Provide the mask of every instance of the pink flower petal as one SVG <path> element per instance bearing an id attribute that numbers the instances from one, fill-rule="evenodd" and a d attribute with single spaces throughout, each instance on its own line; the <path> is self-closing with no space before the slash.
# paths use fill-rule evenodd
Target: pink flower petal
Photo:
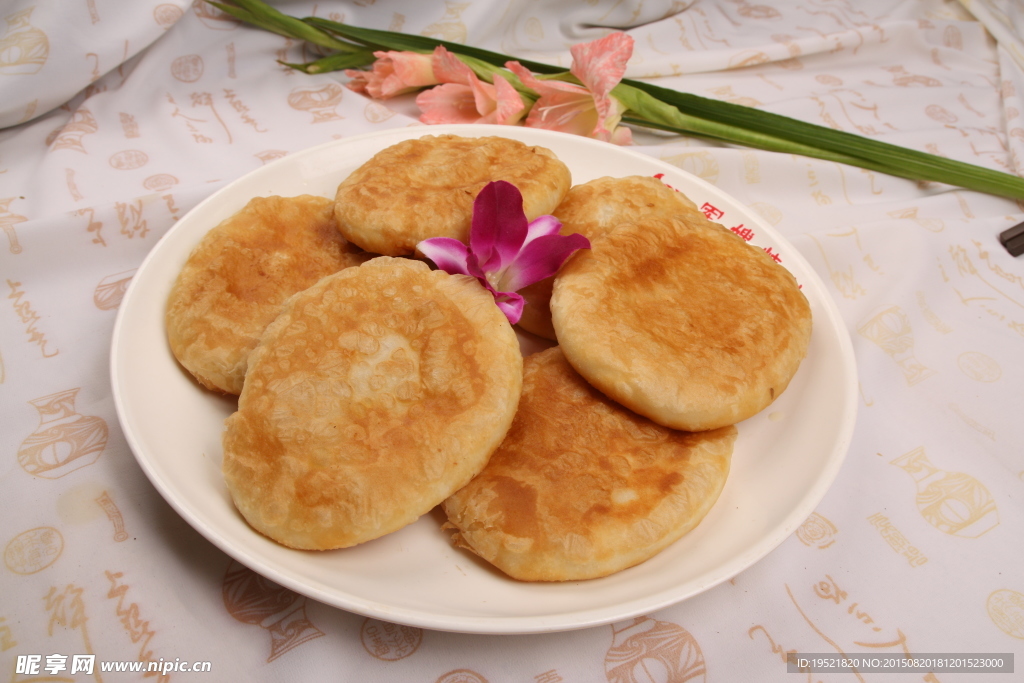
<path id="1" fill-rule="evenodd" d="M 621 80 L 625 74 L 627 63 L 632 53 L 634 41 L 631 37 L 620 31 L 591 42 L 575 45 L 571 49 L 573 62 L 570 72 L 578 78 L 593 95 L 595 108 L 598 115 L 598 121 L 592 136 L 608 142 L 614 134 L 614 130 L 620 121 L 623 108 L 621 104 L 610 95 L 611 91 Z"/>
<path id="2" fill-rule="evenodd" d="M 424 240 L 417 244 L 417 250 L 424 256 L 432 261 L 439 268 L 451 274 L 463 274 L 470 275 L 468 263 L 468 249 L 466 245 L 457 239 L 444 237 L 437 237 Z"/>
<path id="3" fill-rule="evenodd" d="M 590 137 L 598 127 L 599 120 L 592 96 L 584 90 L 578 93 L 562 92 L 542 96 L 531 110 L 525 122 L 526 126 L 563 132 Z"/>
<path id="4" fill-rule="evenodd" d="M 607 141 L 620 146 L 631 145 L 633 142 L 631 130 L 629 128 L 622 126 L 615 127 Z"/>
<path id="5" fill-rule="evenodd" d="M 522 195 L 516 187 L 507 181 L 494 181 L 486 185 L 477 196 L 474 203 L 470 240 L 470 248 L 479 260 L 482 269 L 486 272 L 499 271 L 510 263 L 515 258 L 527 236 L 528 224 L 523 208 Z"/>
<path id="6" fill-rule="evenodd" d="M 501 292 L 496 295 L 495 299 L 495 303 L 504 314 L 511 324 L 515 324 L 519 322 L 524 307 L 525 301 L 521 295 L 510 292 Z"/>
<path id="7" fill-rule="evenodd" d="M 386 51 L 378 51 L 373 54 L 377 58 L 370 71 L 348 70 L 344 73 L 353 79 L 348 85 L 349 89 L 367 94 L 375 99 L 385 99 L 416 90 L 422 87 L 438 83 L 431 65 L 431 56 L 412 52 Z"/>
<path id="8" fill-rule="evenodd" d="M 480 122 L 486 122 L 484 119 L 495 111 L 497 107 L 497 98 L 494 85 L 481 81 L 476 75 L 471 73 L 469 79 L 469 85 L 474 97 L 476 110 L 480 118 Z"/>
<path id="9" fill-rule="evenodd" d="M 589 91 L 593 92 L 596 100 L 606 98 L 623 77 L 633 50 L 634 40 L 625 33 L 615 32 L 595 41 L 575 45 L 570 49 L 574 61 L 569 71 L 578 78 Z"/>
<path id="10" fill-rule="evenodd" d="M 590 248 L 590 242 L 585 236 L 579 234 L 565 235 L 546 235 L 537 238 L 524 247 L 515 260 L 508 268 L 498 286 L 500 290 L 516 291 L 528 285 L 554 275 L 566 260 L 577 250 Z"/>
<path id="11" fill-rule="evenodd" d="M 431 55 L 412 52 L 391 51 L 385 54 L 390 60 L 395 79 L 406 87 L 420 87 L 434 85 L 440 82 L 434 72 Z M 378 52 L 374 55 L 380 57 L 382 53 Z"/>
<path id="12" fill-rule="evenodd" d="M 630 132 L 620 133 L 617 127 L 624 109 L 619 101 L 606 93 L 599 95 L 582 86 L 559 81 L 539 80 L 517 62 L 509 61 L 505 66 L 515 73 L 526 86 L 536 91 L 540 96 L 529 112 L 525 122 L 526 126 L 563 132 L 626 144 L 632 141 Z M 607 77 L 616 75 L 599 69 L 596 74 L 586 70 L 587 78 L 593 77 L 602 89 L 610 90 L 621 79 L 621 75 L 612 83 Z"/>
<path id="13" fill-rule="evenodd" d="M 519 92 L 504 78 L 500 75 L 496 74 L 494 78 L 493 90 L 495 99 L 494 110 L 481 119 L 480 123 L 490 123 L 502 125 L 516 125 L 526 112 L 526 106 Z"/>
<path id="14" fill-rule="evenodd" d="M 486 277 L 486 273 L 481 266 L 479 259 L 475 253 L 470 248 L 467 258 L 467 274 L 477 278 L 485 288 L 493 294 L 497 295 L 497 292 Z"/>
<path id="15" fill-rule="evenodd" d="M 431 64 L 435 75 L 440 83 L 456 83 L 469 86 L 468 75 L 473 73 L 471 68 L 463 62 L 455 55 L 442 46 L 437 46 L 431 56 Z"/>
<path id="16" fill-rule="evenodd" d="M 480 117 L 477 108 L 476 99 L 472 90 L 469 86 L 452 83 L 446 83 L 424 91 L 416 96 L 416 103 L 421 111 L 420 121 L 427 124 L 464 123 L 477 123 Z"/>
<path id="17" fill-rule="evenodd" d="M 447 50 L 442 46 L 437 46 L 432 56 L 433 69 L 441 83 L 459 84 L 470 88 L 474 99 L 476 118 L 478 120 L 496 109 L 496 95 L 494 86 L 479 79 L 470 67 L 463 62 L 454 54 Z"/>
<path id="18" fill-rule="evenodd" d="M 558 219 L 551 215 L 543 215 L 538 217 L 529 223 L 527 231 L 527 236 L 520 250 L 536 238 L 546 235 L 558 234 L 562 225 Z"/>
<path id="19" fill-rule="evenodd" d="M 486 185 L 479 193 L 474 203 L 473 220 L 469 247 L 454 238 L 440 237 L 423 240 L 416 246 L 419 252 L 434 262 L 437 267 L 451 274 L 463 274 L 476 278 L 492 295 L 496 304 L 512 324 L 518 323 L 526 301 L 515 290 L 553 275 L 570 255 L 578 249 L 590 247 L 589 241 L 580 234 L 565 236 L 558 234 L 562 224 L 552 216 L 541 216 L 528 224 L 523 208 L 522 196 L 518 188 L 506 181 L 495 181 Z"/>
<path id="20" fill-rule="evenodd" d="M 583 135 L 588 135 L 593 126 L 579 118 L 586 117 L 587 109 L 593 109 L 593 99 L 589 92 L 581 86 L 559 81 L 538 80 L 531 72 L 516 61 L 508 61 L 505 66 L 515 74 L 525 86 L 537 92 L 540 96 L 531 109 L 525 122 L 525 126 Z M 590 118 L 596 120 L 596 112 Z"/>
<path id="21" fill-rule="evenodd" d="M 468 65 L 442 46 L 437 46 L 432 56 L 433 71 L 438 79 L 444 84 L 458 84 L 469 88 L 473 98 L 473 110 L 463 101 L 466 95 L 460 91 L 457 114 L 451 111 L 450 104 L 445 111 L 441 109 L 441 103 L 429 98 L 423 100 L 427 108 L 420 106 L 424 113 L 420 120 L 426 123 L 486 123 L 513 125 L 519 121 L 526 112 L 526 106 L 518 92 L 501 75 L 496 75 L 494 84 L 482 81 Z"/>
<path id="22" fill-rule="evenodd" d="M 366 71 L 357 69 L 346 69 L 344 72 L 351 80 L 345 84 L 346 87 L 355 92 L 363 94 L 368 94 L 367 89 L 370 73 Z"/>
<path id="23" fill-rule="evenodd" d="M 585 90 L 582 86 L 562 81 L 552 80 L 542 80 L 533 75 L 533 73 L 523 66 L 517 61 L 509 61 L 505 63 L 505 67 L 514 73 L 525 86 L 535 91 L 540 95 L 543 95 L 559 91 L 576 92 Z"/>

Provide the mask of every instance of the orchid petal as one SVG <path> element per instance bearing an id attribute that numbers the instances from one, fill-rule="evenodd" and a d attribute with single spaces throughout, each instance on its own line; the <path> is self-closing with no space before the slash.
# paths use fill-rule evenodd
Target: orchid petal
<path id="1" fill-rule="evenodd" d="M 527 236 L 520 250 L 535 239 L 542 236 L 549 235 L 558 234 L 563 224 L 555 217 L 551 215 L 543 215 L 538 217 L 529 223 L 527 231 Z"/>
<path id="2" fill-rule="evenodd" d="M 565 235 L 546 235 L 537 238 L 524 247 L 515 260 L 508 268 L 498 286 L 502 291 L 516 291 L 528 285 L 554 275 L 568 258 L 577 250 L 590 248 L 590 241 L 581 234 Z"/>
<path id="3" fill-rule="evenodd" d="M 471 275 L 468 263 L 469 252 L 467 246 L 457 239 L 444 237 L 438 237 L 424 240 L 418 243 L 416 248 L 424 256 L 429 259 L 440 269 L 451 274 L 460 274 Z"/>
<path id="4" fill-rule="evenodd" d="M 500 292 L 495 297 L 495 303 L 504 314 L 511 324 L 516 324 L 520 320 L 525 303 L 525 301 L 521 295 L 510 292 Z"/>
<path id="5" fill-rule="evenodd" d="M 467 274 L 477 278 L 485 288 L 493 294 L 498 293 L 487 279 L 486 273 L 482 267 L 476 254 L 470 248 L 467 258 Z"/>
<path id="6" fill-rule="evenodd" d="M 437 267 L 451 274 L 464 274 L 475 278 L 492 296 L 496 304 L 513 325 L 520 320 L 526 301 L 516 290 L 553 275 L 570 255 L 578 249 L 591 247 L 588 239 L 578 234 L 560 236 L 561 223 L 553 216 L 543 215 L 528 223 L 523 208 L 522 196 L 518 188 L 506 181 L 494 181 L 485 186 L 474 201 L 473 220 L 469 246 L 453 238 L 439 237 L 421 241 L 417 246 L 419 252 L 434 262 Z"/>
<path id="7" fill-rule="evenodd" d="M 480 191 L 475 200 L 474 205 L 470 238 L 470 249 L 477 258 L 483 271 L 492 272 L 500 270 L 509 264 L 515 258 L 527 236 L 528 224 L 523 208 L 523 200 L 520 191 L 509 182 L 500 180 L 489 183 Z"/>

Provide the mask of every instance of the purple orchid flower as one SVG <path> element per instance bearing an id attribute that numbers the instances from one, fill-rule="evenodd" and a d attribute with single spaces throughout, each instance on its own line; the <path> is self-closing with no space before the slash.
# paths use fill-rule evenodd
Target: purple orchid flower
<path id="1" fill-rule="evenodd" d="M 512 324 L 517 323 L 522 315 L 524 300 L 516 291 L 530 284 L 554 275 L 568 257 L 578 249 L 590 248 L 589 240 L 581 234 L 559 235 L 561 224 L 554 216 L 543 215 L 529 223 L 524 212 L 522 195 L 514 185 L 506 181 L 494 181 L 485 186 L 474 201 L 469 246 L 454 238 L 440 237 L 420 241 L 417 246 L 418 251 L 433 262 L 439 268 L 451 274 L 464 274 L 474 277 L 493 294 L 496 303 Z"/>

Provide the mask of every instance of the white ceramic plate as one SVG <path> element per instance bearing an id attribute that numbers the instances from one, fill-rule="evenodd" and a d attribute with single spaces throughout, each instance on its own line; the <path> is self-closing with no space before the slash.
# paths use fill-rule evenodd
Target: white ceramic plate
<path id="1" fill-rule="evenodd" d="M 186 521 L 230 556 L 272 580 L 312 598 L 355 613 L 397 623 L 439 630 L 481 633 L 532 633 L 590 627 L 648 613 L 696 595 L 734 576 L 769 553 L 803 522 L 827 491 L 845 457 L 855 420 L 857 383 L 852 350 L 845 326 L 819 278 L 797 251 L 751 211 L 699 178 L 637 152 L 575 136 L 520 128 L 473 125 L 404 128 L 348 138 L 318 146 L 268 164 L 221 189 L 182 218 L 155 247 L 138 270 L 122 302 L 114 330 L 111 363 L 113 389 L 120 422 L 136 458 L 155 487 Z M 571 168 L 574 184 L 605 176 L 664 174 L 663 180 L 691 197 L 727 227 L 753 230 L 752 242 L 777 254 L 799 281 L 813 308 L 814 328 L 809 354 L 786 392 L 764 412 L 740 424 L 731 473 L 720 499 L 698 528 L 648 562 L 603 579 L 553 584 L 515 582 L 452 544 L 440 528 L 443 513 L 436 510 L 398 532 L 354 548 L 325 552 L 290 551 L 252 530 L 234 508 L 220 475 L 222 422 L 235 408 L 235 401 L 202 390 L 175 361 L 166 342 L 162 311 L 173 281 L 200 236 L 255 196 L 313 194 L 331 197 L 340 181 L 380 149 L 408 138 L 447 132 L 468 136 L 501 135 L 550 148 Z"/>

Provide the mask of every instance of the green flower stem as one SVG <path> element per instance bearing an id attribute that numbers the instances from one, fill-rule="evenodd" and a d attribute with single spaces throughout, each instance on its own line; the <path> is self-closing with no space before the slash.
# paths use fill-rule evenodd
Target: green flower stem
<path id="1" fill-rule="evenodd" d="M 719 141 L 732 142 L 764 150 L 804 155 L 846 163 L 857 161 L 854 157 L 830 152 L 777 137 L 756 132 L 715 121 L 684 114 L 674 107 L 665 104 L 630 86 L 621 84 L 612 90 L 612 95 L 621 101 L 628 108 L 623 118 L 625 122 L 648 126 L 667 131 L 694 135 Z"/>
<path id="2" fill-rule="evenodd" d="M 520 95 L 529 109 L 538 98 L 538 94 L 523 84 L 519 77 L 507 69 L 496 67 L 489 63 L 473 57 L 463 55 L 459 58 L 470 67 L 479 78 L 493 84 L 495 75 L 501 75 Z"/>
<path id="3" fill-rule="evenodd" d="M 258 0 L 232 0 L 232 5 L 206 0 L 209 4 L 242 21 L 286 37 L 303 40 L 325 48 L 346 52 L 352 52 L 362 49 L 348 43 L 342 42 L 296 18 L 286 15 Z"/>
<path id="4" fill-rule="evenodd" d="M 321 46 L 344 50 L 345 55 L 330 55 L 314 62 L 304 64 L 282 63 L 292 68 L 312 74 L 354 68 L 371 64 L 374 60 L 373 50 L 411 51 L 426 54 L 432 53 L 436 45 L 442 45 L 454 52 L 458 49 L 461 59 L 483 80 L 491 84 L 495 75 L 501 75 L 522 95 L 529 107 L 537 98 L 537 94 L 525 86 L 515 74 L 502 67 L 509 58 L 488 51 L 471 49 L 459 44 L 417 36 L 354 27 L 318 17 L 309 17 L 299 20 L 284 14 L 256 0 L 230 0 L 242 8 L 206 0 L 211 4 L 243 21 L 284 36 L 305 40 Z M 339 35 L 359 42 L 357 46 L 334 39 L 331 34 Z"/>
<path id="5" fill-rule="evenodd" d="M 834 129 L 800 121 L 769 112 L 674 91 L 647 83 L 624 79 L 621 83 L 649 94 L 653 100 L 700 119 L 710 120 L 748 132 L 765 135 L 769 139 L 782 139 L 803 147 L 846 157 L 845 163 L 909 179 L 934 181 L 991 194 L 1024 200 L 1024 180 L 1018 176 L 922 152 Z M 840 158 L 813 154 L 793 149 L 794 153 L 836 160 Z"/>
<path id="6" fill-rule="evenodd" d="M 770 151 L 794 154 L 841 163 L 912 180 L 929 180 L 1011 198 L 1024 199 L 1024 179 L 1010 174 L 909 149 L 750 108 L 659 88 L 664 98 L 651 95 L 649 84 L 624 79 L 611 93 L 627 108 L 623 122 Z M 542 77 L 579 84 L 579 80 L 567 71 Z M 685 111 L 670 103 L 669 99 L 697 104 Z M 817 137 L 807 134 L 809 128 Z M 816 144 L 825 140 L 828 145 Z"/>
<path id="7" fill-rule="evenodd" d="M 490 51 L 440 39 L 388 31 L 361 28 L 316 17 L 307 17 L 303 21 L 324 31 L 367 45 L 373 45 L 380 49 L 401 51 L 405 50 L 426 53 L 433 52 L 434 48 L 439 45 L 461 56 L 470 57 L 499 68 L 504 66 L 507 61 L 514 61 L 513 57 Z M 538 73 L 557 73 L 565 69 L 527 60 L 515 60 L 531 71 Z M 258 2 L 261 0 L 244 0 L 246 3 Z M 239 3 L 243 0 L 232 0 Z"/>
<path id="8" fill-rule="evenodd" d="M 625 122 L 757 148 L 829 160 L 909 179 L 933 181 L 1015 199 L 1024 199 L 1024 180 L 1018 176 L 913 150 L 748 107 L 685 93 L 626 78 L 612 92 L 628 107 Z M 494 74 L 500 73 L 523 95 L 535 101 L 537 95 L 502 67 L 513 58 L 503 54 L 428 37 L 356 27 L 316 17 L 300 20 L 280 13 L 259 0 L 231 0 L 232 6 L 206 0 L 220 9 L 258 27 L 348 53 L 348 58 L 327 58 L 295 67 L 313 73 L 368 64 L 366 53 L 377 49 L 429 53 L 439 44 L 459 56 L 483 79 L 492 82 Z M 579 83 L 562 68 L 538 62 L 519 60 L 524 67 L 545 77 Z"/>
<path id="9" fill-rule="evenodd" d="M 368 50 L 333 54 L 311 62 L 299 64 L 279 61 L 281 64 L 308 74 L 314 74 L 362 67 L 372 64 L 376 59 L 372 51 Z"/>
<path id="10" fill-rule="evenodd" d="M 336 34 L 378 49 L 416 52 L 429 55 L 439 45 L 460 56 L 460 59 L 470 67 L 478 77 L 491 84 L 495 75 L 501 75 L 521 94 L 530 106 L 537 98 L 537 94 L 525 86 L 516 75 L 502 66 L 512 59 L 500 54 L 478 49 L 447 41 L 411 35 L 355 27 L 316 17 L 308 17 L 304 21 L 327 32 Z"/>

